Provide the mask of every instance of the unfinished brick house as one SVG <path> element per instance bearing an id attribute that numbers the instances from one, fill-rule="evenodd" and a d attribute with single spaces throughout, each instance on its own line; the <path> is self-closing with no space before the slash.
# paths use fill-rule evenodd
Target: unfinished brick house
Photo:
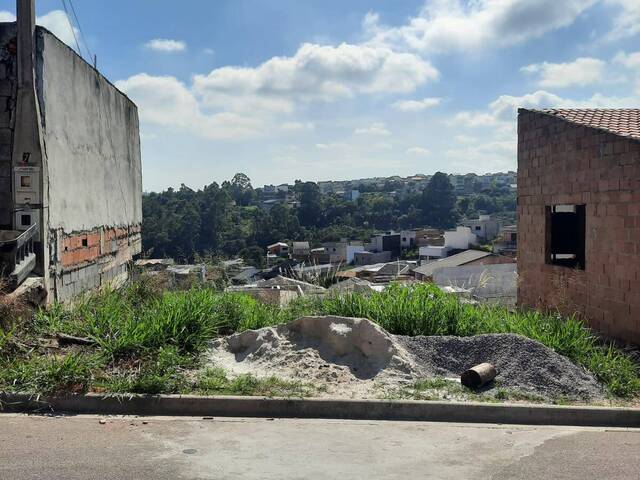
<path id="1" fill-rule="evenodd" d="M 526 307 L 557 309 L 568 315 L 576 313 L 586 320 L 590 326 L 608 336 L 640 345 L 640 109 L 569 109 L 535 110 L 520 109 L 518 120 L 518 261 L 519 280 L 518 303 Z"/>
<path id="2" fill-rule="evenodd" d="M 16 286 L 29 276 L 38 278 L 48 294 L 48 301 L 65 301 L 76 295 L 105 284 L 126 279 L 129 261 L 141 250 L 140 232 L 142 213 L 141 163 L 137 108 L 132 102 L 70 48 L 45 29 L 35 26 L 34 0 L 18 0 L 18 22 L 0 24 L 0 269 L 0 274 Z"/>

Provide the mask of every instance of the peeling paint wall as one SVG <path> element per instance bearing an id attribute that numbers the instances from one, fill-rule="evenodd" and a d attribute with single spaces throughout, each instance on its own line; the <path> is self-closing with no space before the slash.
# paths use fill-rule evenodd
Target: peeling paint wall
<path id="1" fill-rule="evenodd" d="M 142 222 L 142 178 L 137 107 L 92 67 L 45 29 L 37 28 L 37 84 L 47 162 L 49 203 L 45 221 L 50 255 L 50 273 L 56 300 L 63 300 L 106 283 L 126 279 L 128 263 L 141 251 L 140 227 Z"/>

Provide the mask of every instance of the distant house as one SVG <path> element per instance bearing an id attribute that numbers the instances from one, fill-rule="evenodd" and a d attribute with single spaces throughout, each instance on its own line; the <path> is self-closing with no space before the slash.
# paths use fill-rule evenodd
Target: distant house
<path id="1" fill-rule="evenodd" d="M 502 228 L 493 243 L 493 253 L 515 257 L 517 254 L 517 226 L 513 225 L 511 226 L 506 226 Z"/>
<path id="2" fill-rule="evenodd" d="M 477 236 L 473 233 L 469 227 L 459 226 L 455 230 L 449 231 L 445 231 L 444 236 L 445 241 L 444 245 L 452 249 L 456 249 L 465 250 L 478 243 Z"/>
<path id="3" fill-rule="evenodd" d="M 259 270 L 251 265 L 246 267 L 241 267 L 239 272 L 234 275 L 231 280 L 234 285 L 244 285 L 255 282 L 259 277 Z"/>
<path id="4" fill-rule="evenodd" d="M 355 202 L 357 201 L 360 196 L 360 191 L 358 190 L 348 190 L 343 193 L 343 198 L 348 201 Z"/>
<path id="5" fill-rule="evenodd" d="M 416 231 L 416 235 L 415 240 L 416 246 L 422 247 L 425 246 L 440 246 L 444 245 L 444 231 L 437 229 L 422 229 Z"/>
<path id="6" fill-rule="evenodd" d="M 364 279 L 378 283 L 389 283 L 393 281 L 414 280 L 411 271 L 414 264 L 404 261 L 396 261 L 392 262 L 388 262 L 359 266 L 347 271 L 339 272 L 337 276 L 343 278 L 355 278 Z"/>
<path id="7" fill-rule="evenodd" d="M 284 258 L 289 256 L 290 251 L 289 244 L 282 242 L 278 242 L 268 246 L 267 249 L 269 255 L 273 255 Z"/>
<path id="8" fill-rule="evenodd" d="M 427 263 L 413 269 L 413 274 L 417 280 L 431 282 L 435 273 L 442 268 L 463 266 L 464 265 L 487 265 L 507 263 L 514 263 L 513 258 L 499 256 L 489 252 L 477 250 L 469 250 L 432 262 Z"/>
<path id="9" fill-rule="evenodd" d="M 365 252 L 365 247 L 361 244 L 355 244 L 345 241 L 339 242 L 330 242 L 323 244 L 324 250 L 329 257 L 329 263 L 340 263 L 351 264 L 354 262 L 355 254 L 361 252 Z"/>
<path id="10" fill-rule="evenodd" d="M 419 257 L 421 261 L 437 260 L 442 258 L 446 258 L 451 250 L 451 248 L 446 246 L 425 246 L 419 248 Z"/>
<path id="11" fill-rule="evenodd" d="M 404 230 L 400 232 L 401 240 L 401 249 L 413 249 L 416 245 L 416 240 L 417 232 L 409 230 Z"/>
<path id="12" fill-rule="evenodd" d="M 463 225 L 470 228 L 472 233 L 479 239 L 485 242 L 492 240 L 496 237 L 499 231 L 499 222 L 491 217 L 490 215 L 480 215 L 478 219 L 466 221 Z"/>
<path id="13" fill-rule="evenodd" d="M 289 245 L 283 242 L 278 242 L 267 247 L 267 265 L 270 266 L 274 265 L 280 262 L 284 258 L 289 258 Z"/>
<path id="14" fill-rule="evenodd" d="M 369 265 L 378 263 L 389 262 L 392 257 L 390 251 L 378 252 L 363 251 L 361 252 L 356 252 L 354 255 L 354 264 L 360 266 Z"/>
<path id="15" fill-rule="evenodd" d="M 478 243 L 478 237 L 471 231 L 470 227 L 460 226 L 455 230 L 445 231 L 443 237 L 444 239 L 442 243 L 429 244 L 425 246 L 421 246 L 419 250 L 419 257 L 421 261 L 425 261 L 436 260 L 447 257 L 452 254 L 463 250 L 467 250 Z"/>
<path id="16" fill-rule="evenodd" d="M 402 247 L 401 246 L 401 234 L 397 233 L 388 233 L 386 234 L 380 234 L 372 237 L 367 249 L 372 252 L 378 253 L 385 252 L 390 252 L 392 258 L 398 258 L 401 254 Z"/>
<path id="17" fill-rule="evenodd" d="M 292 257 L 297 260 L 303 260 L 309 257 L 311 251 L 309 242 L 305 241 L 300 242 L 293 242 Z"/>

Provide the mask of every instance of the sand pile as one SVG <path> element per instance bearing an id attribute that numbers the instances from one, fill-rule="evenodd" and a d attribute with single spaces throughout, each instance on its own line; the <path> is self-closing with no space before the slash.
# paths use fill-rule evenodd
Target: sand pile
<path id="1" fill-rule="evenodd" d="M 591 375 L 565 358 L 539 343 L 521 336 L 506 334 L 469 337 L 407 337 L 391 335 L 376 324 L 365 319 L 338 317 L 306 317 L 280 326 L 245 332 L 214 341 L 207 353 L 207 363 L 224 369 L 232 374 L 250 373 L 260 377 L 275 375 L 281 378 L 298 380 L 327 388 L 326 395 L 350 398 L 372 398 L 380 395 L 382 391 L 407 386 L 418 380 L 438 377 L 457 378 L 464 370 L 483 362 L 492 362 L 498 370 L 495 385 L 520 390 L 550 399 L 564 397 L 592 400 L 602 398 L 602 388 Z"/>
<path id="2" fill-rule="evenodd" d="M 365 396 L 376 385 L 398 385 L 410 382 L 419 375 L 411 355 L 401 346 L 397 339 L 369 320 L 339 317 L 306 317 L 280 326 L 245 332 L 216 340 L 207 354 L 209 362 L 234 374 L 249 373 L 259 376 L 275 375 L 282 378 L 297 379 L 317 385 L 322 384 L 326 385 L 330 394 L 352 397 Z"/>

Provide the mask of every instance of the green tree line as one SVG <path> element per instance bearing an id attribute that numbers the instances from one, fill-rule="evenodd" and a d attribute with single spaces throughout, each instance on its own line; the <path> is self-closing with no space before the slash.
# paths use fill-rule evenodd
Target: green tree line
<path id="1" fill-rule="evenodd" d="M 184 185 L 177 189 L 170 188 L 160 193 L 145 193 L 143 197 L 143 249 L 148 256 L 163 258 L 167 257 L 183 262 L 191 262 L 205 256 L 233 257 L 240 256 L 259 267 L 264 263 L 264 247 L 278 241 L 309 241 L 313 246 L 347 237 L 353 240 L 368 240 L 375 231 L 424 227 L 453 228 L 462 216 L 473 218 L 478 212 L 512 214 L 515 210 L 515 194 L 507 189 L 492 187 L 480 193 L 457 198 L 447 175 L 442 173 L 435 174 L 422 192 L 406 195 L 401 198 L 389 194 L 388 189 L 366 191 L 354 203 L 334 194 L 322 195 L 317 183 L 296 181 L 293 188 L 296 201 L 294 205 L 276 204 L 267 211 L 257 206 L 258 194 L 245 174 L 238 173 L 232 180 L 221 184 L 213 183 L 199 190 L 194 190 Z"/>

